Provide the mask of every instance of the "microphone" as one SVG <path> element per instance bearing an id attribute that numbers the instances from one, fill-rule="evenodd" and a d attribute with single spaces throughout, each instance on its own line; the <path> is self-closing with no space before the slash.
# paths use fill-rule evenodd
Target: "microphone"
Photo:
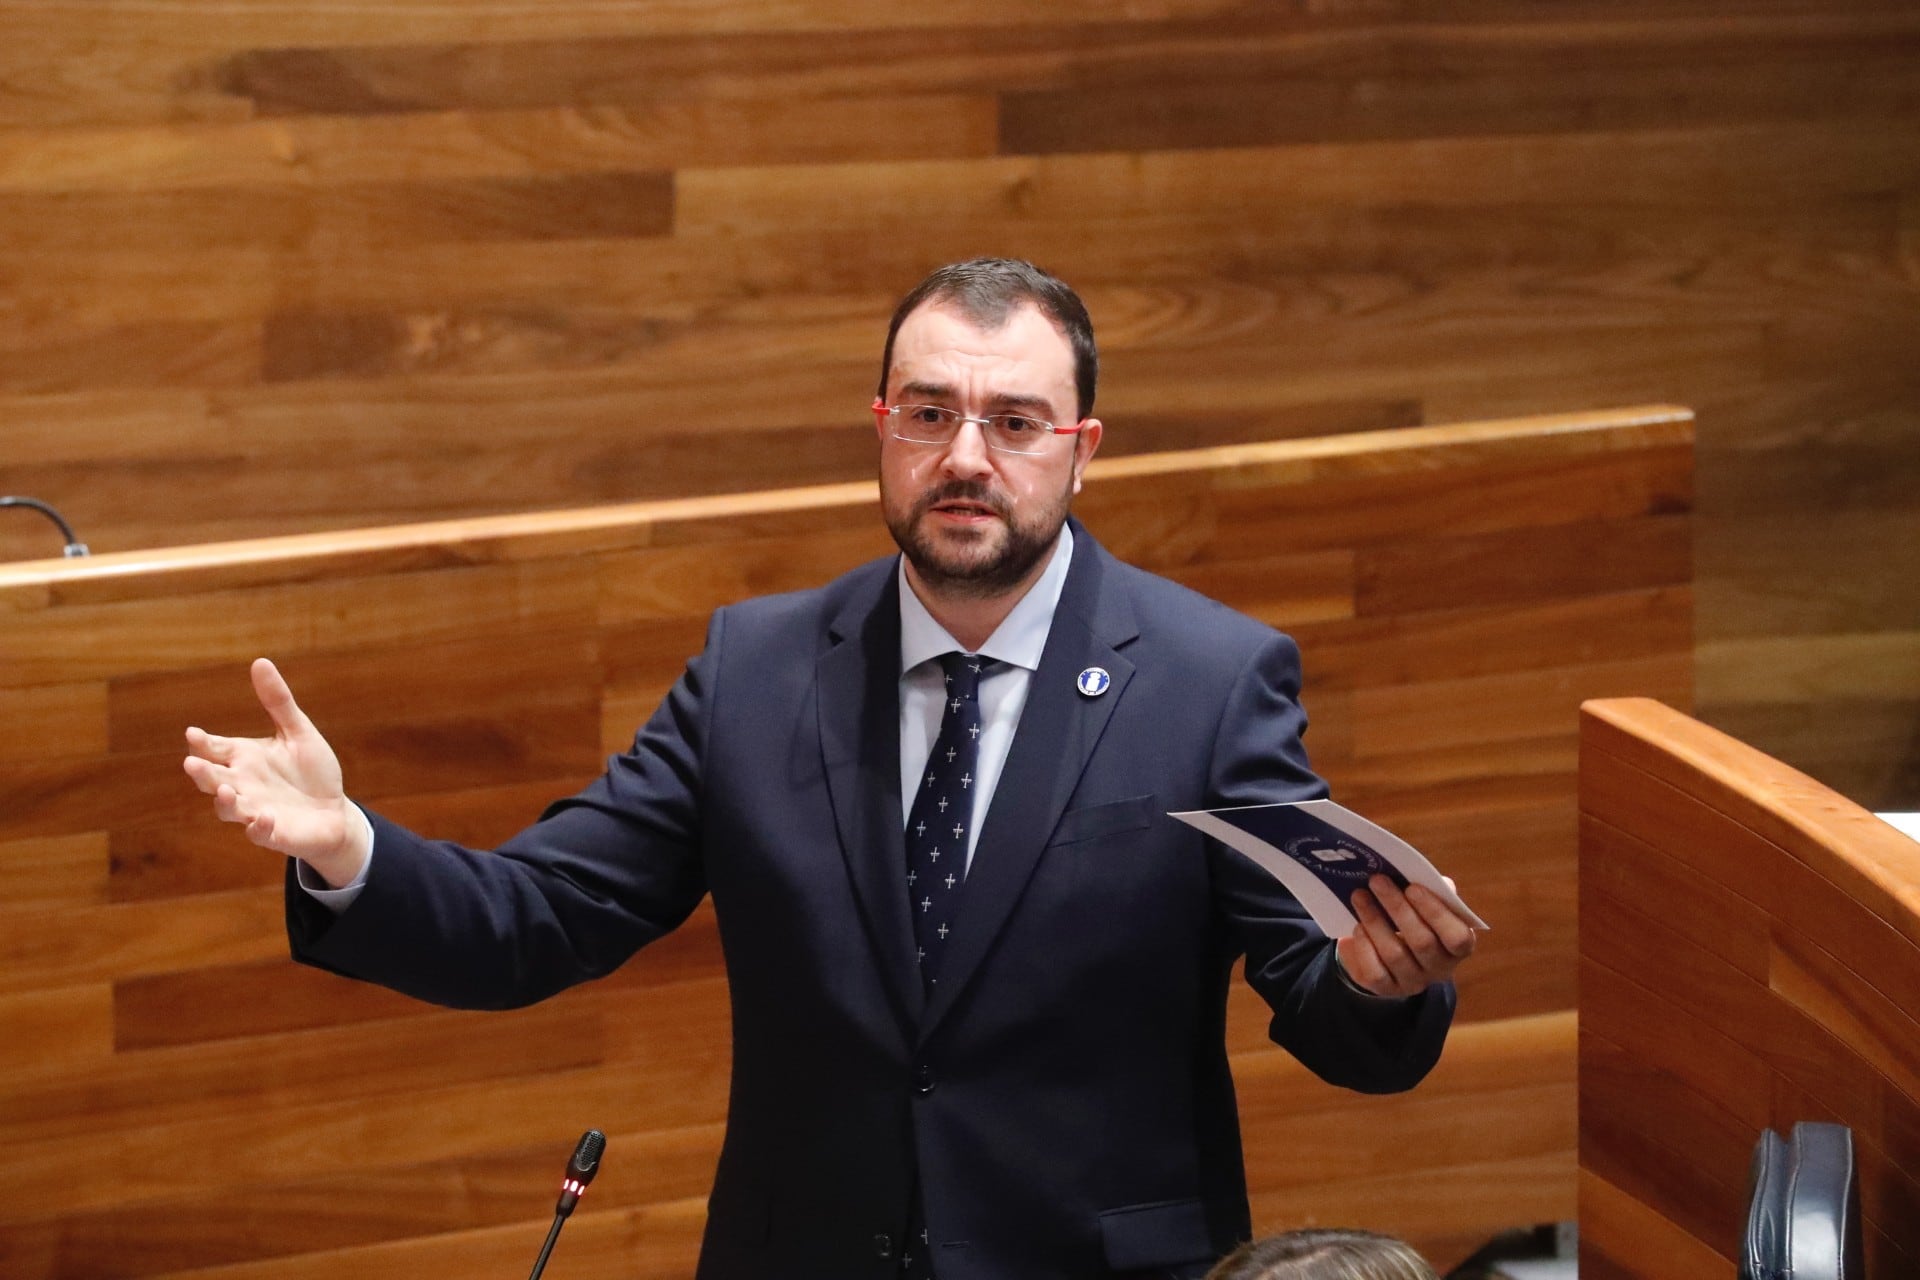
<path id="1" fill-rule="evenodd" d="M 563 1218 L 569 1215 L 597 1172 L 606 1144 L 605 1134 L 597 1130 L 589 1130 L 580 1139 L 569 1162 L 555 1213 Z"/>
<path id="2" fill-rule="evenodd" d="M 0 507 L 26 507 L 39 511 L 56 524 L 66 542 L 63 552 L 64 556 L 70 558 L 85 556 L 90 552 L 86 544 L 78 541 L 71 527 L 54 507 L 34 498 L 19 496 L 0 496 Z"/>
<path id="3" fill-rule="evenodd" d="M 600 1130 L 588 1130 L 579 1140 L 569 1161 L 556 1207 L 554 1219 L 528 1280 L 539 1280 L 563 1226 L 599 1169 L 606 1143 L 605 1135 Z"/>

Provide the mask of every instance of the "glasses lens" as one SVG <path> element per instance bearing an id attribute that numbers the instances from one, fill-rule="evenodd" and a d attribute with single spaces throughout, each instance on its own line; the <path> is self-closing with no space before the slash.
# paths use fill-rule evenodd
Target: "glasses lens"
<path id="1" fill-rule="evenodd" d="M 971 418 L 955 410 L 931 405 L 903 404 L 893 408 L 893 436 L 909 442 L 943 445 L 952 443 L 965 421 L 982 422 L 983 439 L 988 447 L 1000 452 L 1019 454 L 1043 453 L 1053 429 L 1046 421 L 1026 415 L 1012 414 L 992 415 L 984 419 Z"/>
<path id="2" fill-rule="evenodd" d="M 934 406 L 909 404 L 896 406 L 894 434 L 899 438 L 916 442 L 942 444 L 952 442 L 963 416 L 952 410 Z"/>
<path id="3" fill-rule="evenodd" d="M 1004 414 L 988 417 L 985 431 L 987 442 L 992 448 L 1009 453 L 1031 454 L 1041 452 L 1051 433 L 1051 425 L 1042 420 L 1024 415 Z"/>

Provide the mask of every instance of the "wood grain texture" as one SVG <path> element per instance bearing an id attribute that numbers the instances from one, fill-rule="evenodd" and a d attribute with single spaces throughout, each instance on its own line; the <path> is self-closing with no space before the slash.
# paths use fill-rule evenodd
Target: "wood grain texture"
<path id="1" fill-rule="evenodd" d="M 966 0 L 927 10 L 860 0 L 406 3 L 21 0 L 0 18 L 0 489 L 55 501 L 99 552 L 865 478 L 875 465 L 862 411 L 891 302 L 933 264 L 988 251 L 1040 260 L 1084 291 L 1102 334 L 1108 454 L 1650 401 L 1688 404 L 1701 413 L 1701 496 L 1693 531 L 1703 716 L 1874 808 L 1920 806 L 1920 617 L 1913 592 L 1920 466 L 1920 18 L 1907 0 L 1318 0 L 1104 0 L 1069 6 Z M 1764 655 L 1826 672 L 1834 650 L 1867 651 L 1847 690 L 1753 676 Z M 0 562 L 56 554 L 51 527 L 14 511 L 0 521 Z"/>
<path id="2" fill-rule="evenodd" d="M 1704 1260 L 1729 1273 L 1738 1259 L 1751 1151 L 1760 1131 L 1814 1119 L 1848 1124 L 1857 1144 L 1869 1267 L 1902 1274 L 1920 1262 L 1920 1177 L 1911 1158 L 1920 1125 L 1920 923 L 1920 847 L 1806 775 L 1656 702 L 1636 698 L 1589 703 L 1583 710 L 1580 773 L 1580 1149 L 1583 1270 L 1590 1255 L 1602 1274 L 1663 1275 L 1678 1256 Z"/>
<path id="3" fill-rule="evenodd" d="M 522 1263 L 566 1139 L 599 1124 L 620 1151 L 568 1239 L 570 1265 L 637 1275 L 686 1276 L 724 1117 L 729 1018 L 716 925 L 709 908 L 604 981 L 506 1016 L 449 1013 L 290 964 L 281 927 L 281 865 L 214 820 L 178 768 L 184 726 L 264 733 L 244 675 L 248 658 L 270 651 L 341 752 L 354 792 L 422 831 L 485 846 L 592 778 L 683 669 L 714 607 L 749 594 L 811 585 L 890 548 L 865 482 L 0 566 L 0 699 L 41 752 L 0 752 L 0 1004 L 15 1040 L 0 1050 L 0 1270 L 11 1278 L 375 1274 L 400 1266 L 500 1271 Z M 1461 980 L 1461 1024 L 1430 1083 L 1398 1100 L 1360 1098 L 1322 1085 L 1266 1042 L 1264 1006 L 1245 988 L 1234 992 L 1229 1036 L 1261 1228 L 1346 1219 L 1413 1236 L 1438 1260 L 1459 1260 L 1497 1229 L 1574 1210 L 1575 707 L 1580 697 L 1637 693 L 1687 698 L 1692 596 L 1684 556 L 1624 556 L 1631 573 L 1570 571 L 1569 549 L 1604 522 L 1622 547 L 1665 547 L 1691 506 L 1689 415 L 1656 408 L 1385 430 L 1097 460 L 1077 509 L 1112 550 L 1299 632 L 1306 647 L 1310 751 L 1339 794 L 1402 830 L 1457 875 L 1496 928 Z M 1477 585 L 1453 606 L 1416 587 L 1423 546 Z M 249 1149 L 236 1164 L 209 1164 L 199 1154 L 227 1141 Z"/>

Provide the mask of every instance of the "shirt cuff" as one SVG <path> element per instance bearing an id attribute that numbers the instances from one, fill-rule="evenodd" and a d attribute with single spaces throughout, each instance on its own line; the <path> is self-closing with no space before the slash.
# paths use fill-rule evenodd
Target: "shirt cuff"
<path id="1" fill-rule="evenodd" d="M 371 822 L 357 804 L 351 804 L 352 814 L 361 826 L 368 855 L 355 878 L 346 885 L 336 888 L 329 886 L 304 863 L 296 860 L 296 879 L 301 889 L 336 915 L 345 911 L 355 900 L 365 886 L 374 852 L 374 835 Z"/>

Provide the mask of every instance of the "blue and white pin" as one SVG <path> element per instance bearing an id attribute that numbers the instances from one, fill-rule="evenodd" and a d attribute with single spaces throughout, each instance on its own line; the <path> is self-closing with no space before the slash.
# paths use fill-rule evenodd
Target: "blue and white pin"
<path id="1" fill-rule="evenodd" d="M 1090 698 L 1097 697 L 1105 693 L 1112 683 L 1109 673 L 1103 668 L 1095 666 L 1083 670 L 1077 677 L 1076 685 L 1082 695 Z"/>

